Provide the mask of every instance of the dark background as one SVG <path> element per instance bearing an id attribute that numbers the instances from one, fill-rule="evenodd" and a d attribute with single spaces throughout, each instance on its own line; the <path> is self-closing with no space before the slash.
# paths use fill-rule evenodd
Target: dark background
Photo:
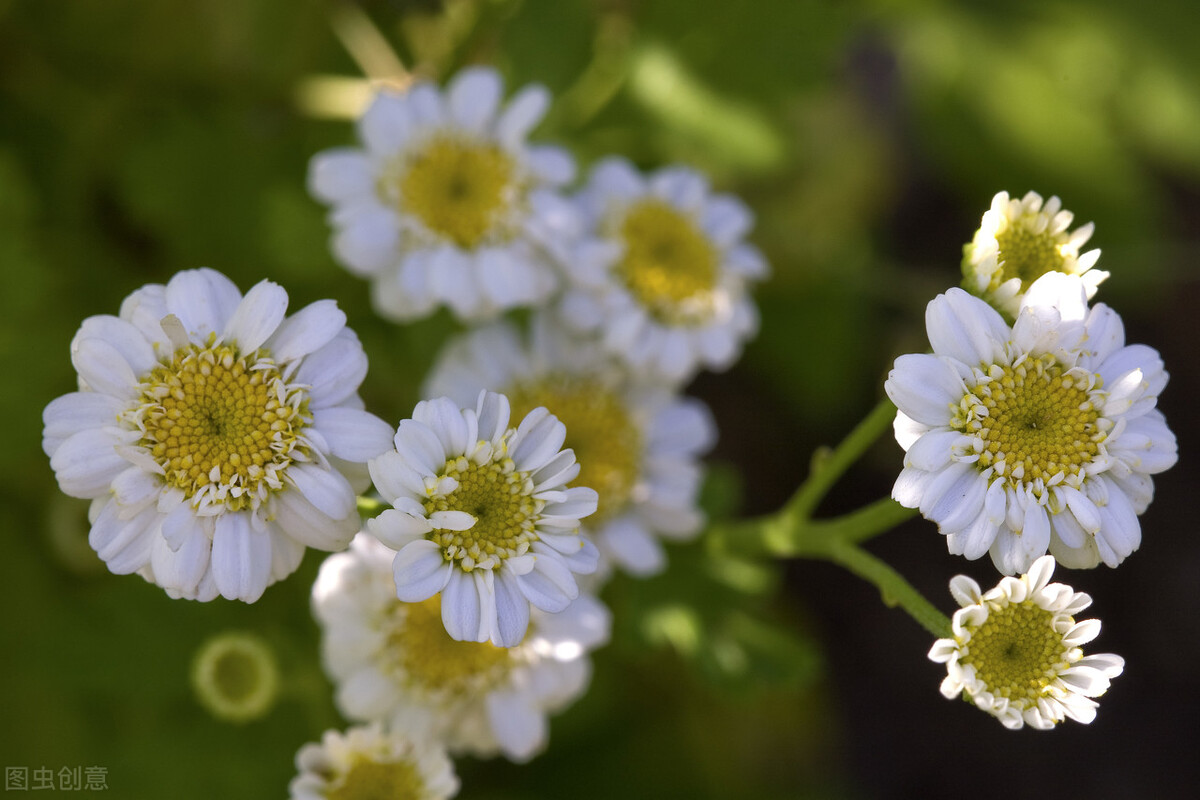
<path id="1" fill-rule="evenodd" d="M 60 495 L 40 446 L 41 408 L 74 385 L 66 346 L 84 316 L 112 312 L 138 286 L 202 264 L 225 271 L 244 289 L 267 276 L 288 288 L 293 307 L 334 296 L 363 340 L 373 366 L 362 391 L 369 407 L 391 421 L 407 415 L 438 345 L 456 326 L 445 314 L 399 329 L 371 315 L 365 285 L 332 263 L 322 209 L 304 191 L 306 161 L 316 150 L 353 141 L 345 108 L 364 85 L 326 79 L 380 77 L 390 62 L 371 48 L 374 31 L 407 66 L 440 80 L 468 62 L 497 65 L 512 87 L 541 81 L 557 99 L 538 136 L 568 146 L 583 164 L 615 152 L 649 168 L 680 161 L 705 170 L 720 189 L 741 195 L 759 217 L 753 237 L 772 263 L 773 277 L 759 292 L 763 331 L 730 373 L 700 376 L 690 390 L 711 404 L 721 431 L 704 500 L 715 518 L 766 513 L 780 506 L 805 475 L 813 449 L 839 440 L 876 402 L 894 356 L 924 350 L 923 306 L 959 279 L 960 254 L 995 192 L 1058 194 L 1080 223 L 1093 220 L 1108 279 L 1097 297 L 1123 314 L 1129 340 L 1158 348 L 1173 376 L 1160 404 L 1179 440 L 1180 464 L 1157 480 L 1157 499 L 1143 518 L 1144 546 L 1121 567 L 1058 575 L 1092 596 L 1105 629 L 1091 648 L 1127 658 L 1093 725 L 1016 732 L 936 691 L 945 669 L 928 661 L 929 635 L 860 580 L 826 563 L 731 564 L 713 560 L 702 544 L 672 547 L 670 572 L 646 583 L 619 579 L 605 593 L 617 619 L 613 643 L 597 655 L 591 692 L 552 723 L 551 749 L 527 766 L 460 759 L 461 798 L 631 797 L 900 798 L 1051 796 L 1191 798 L 1198 782 L 1196 538 L 1196 258 L 1200 236 L 1200 61 L 1193 2 L 1054 2 L 751 2 L 483 0 L 342 3 L 290 0 L 0 2 L 0 417 L 6 425 L 0 472 L 1 760 L 5 766 L 105 765 L 112 798 L 278 797 L 294 773 L 294 751 L 339 721 L 316 657 L 316 630 L 306 604 L 319 553 L 255 605 L 175 602 L 137 578 L 110 576 L 85 546 L 84 504 Z M 230 629 L 255 629 L 277 650 L 285 693 L 266 719 L 236 727 L 211 719 L 190 696 L 187 664 L 206 637 Z M 917 519 L 869 544 L 946 613 L 954 609 L 946 584 L 959 571 L 993 584 L 992 565 L 950 557 L 932 525 Z M 887 493 L 902 461 L 899 447 L 882 439 L 824 502 L 823 515 L 850 510 Z"/>

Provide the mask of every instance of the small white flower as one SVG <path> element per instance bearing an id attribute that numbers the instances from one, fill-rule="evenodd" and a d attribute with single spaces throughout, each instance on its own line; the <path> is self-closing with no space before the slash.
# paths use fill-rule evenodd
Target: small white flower
<path id="1" fill-rule="evenodd" d="M 1007 192 L 996 193 L 971 243 L 965 246 L 962 267 L 964 277 L 963 288 L 989 302 L 1011 320 L 1016 316 L 1024 294 L 1035 280 L 1045 274 L 1054 271 L 1081 276 L 1089 299 L 1094 296 L 1099 284 L 1110 275 L 1106 272 L 1092 269 L 1100 255 L 1100 250 L 1091 250 L 1081 255 L 1079 251 L 1093 233 L 1094 225 L 1089 223 L 1071 232 L 1067 231 L 1075 215 L 1061 208 L 1061 201 L 1055 196 L 1044 203 L 1040 194 L 1031 191 L 1019 200 L 1010 198 Z"/>
<path id="2" fill-rule="evenodd" d="M 546 715 L 564 708 L 584 692 L 590 678 L 589 651 L 607 641 L 610 622 L 607 609 L 590 595 L 581 595 L 559 614 L 533 612 L 528 633 L 518 646 L 504 649 L 487 642 L 453 641 L 443 627 L 438 596 L 414 604 L 397 600 L 390 566 L 394 552 L 363 533 L 352 541 L 349 551 L 326 558 L 313 589 L 313 609 L 322 629 L 322 650 L 325 667 L 335 684 L 337 706 L 348 719 L 402 722 L 421 733 L 421 740 L 442 740 L 451 751 L 487 757 L 499 751 L 512 760 L 525 762 L 544 747 L 548 739 Z"/>
<path id="3" fill-rule="evenodd" d="M 81 390 L 56 399 L 45 409 L 43 445 L 64 493 L 92 500 L 90 543 L 114 574 L 139 573 L 174 596 L 209 601 L 218 595 L 253 603 L 268 585 L 294 572 L 307 546 L 330 551 L 344 548 L 359 526 L 355 493 L 368 485 L 365 461 L 389 448 L 390 426 L 364 411 L 356 391 L 368 368 L 361 346 L 333 301 L 318 301 L 288 317 L 286 291 L 264 280 L 243 296 L 229 279 L 211 269 L 177 273 L 166 285 L 147 285 L 123 301 L 119 317 L 104 315 L 86 319 L 70 347 Z"/>
<path id="4" fill-rule="evenodd" d="M 461 71 L 442 93 L 430 83 L 417 83 L 406 94 L 380 93 L 357 124 L 363 148 L 340 148 L 316 154 L 309 168 L 310 193 L 332 207 L 333 253 L 349 270 L 371 279 L 374 305 L 381 314 L 398 322 L 424 316 L 443 303 L 462 319 L 486 318 L 508 308 L 542 303 L 557 286 L 554 260 L 563 256 L 564 233 L 578 227 L 572 205 L 553 191 L 572 177 L 575 168 L 567 152 L 555 147 L 526 145 L 525 137 L 546 112 L 549 94 L 539 86 L 525 87 L 501 110 L 502 82 L 494 69 L 472 68 Z"/>
<path id="5" fill-rule="evenodd" d="M 579 593 L 574 575 L 594 572 L 599 552 L 579 531 L 580 519 L 597 510 L 597 492 L 587 487 L 565 488 L 580 471 L 572 450 L 561 451 L 566 428 L 543 407 L 529 412 L 516 428 L 509 428 L 510 406 L 506 396 L 482 391 L 474 408 L 464 408 L 445 397 L 418 403 L 411 419 L 401 421 L 395 436 L 396 449 L 371 460 L 368 467 L 378 493 L 395 507 L 368 521 L 369 532 L 397 552 L 393 566 L 397 598 L 406 602 L 421 602 L 441 592 L 441 611 L 446 630 L 456 641 L 491 641 L 506 648 L 519 644 L 525 636 L 531 605 L 551 613 L 562 611 Z"/>
<path id="6" fill-rule="evenodd" d="M 898 357 L 884 388 L 898 409 L 894 435 L 907 454 L 892 497 L 938 524 L 951 552 L 974 560 L 989 551 L 999 571 L 1008 574 L 1024 571 L 1047 550 L 1068 567 L 1116 566 L 1140 545 L 1141 533 L 1138 518 L 1153 498 L 1153 475 L 1171 467 L 1177 459 L 1175 439 L 1155 405 L 1169 378 L 1156 351 L 1143 345 L 1125 345 L 1121 317 L 1102 303 L 1088 310 L 1081 278 L 1053 272 L 1037 280 L 1026 295 L 1011 329 L 993 307 L 957 288 L 937 297 L 927 307 L 926 322 L 933 353 Z"/>
<path id="7" fill-rule="evenodd" d="M 682 397 L 659 382 L 647 381 L 623 368 L 595 342 L 578 338 L 543 314 L 536 314 L 528 337 L 522 337 L 512 324 L 500 323 L 469 333 L 448 343 L 426 382 L 424 396 L 447 396 L 465 406 L 484 388 L 506 394 L 516 417 L 543 405 L 567 426 L 565 445 L 573 450 L 580 465 L 579 482 L 598 490 L 599 509 L 584 522 L 584 532 L 595 542 L 604 558 L 637 575 L 654 574 L 665 567 L 665 555 L 659 538 L 690 539 L 704 522 L 696 501 L 702 475 L 698 457 L 712 445 L 717 431 L 705 406 L 697 400 Z"/>
<path id="8" fill-rule="evenodd" d="M 962 574 L 951 580 L 950 591 L 961 607 L 953 616 L 953 638 L 938 639 L 929 652 L 930 660 L 946 664 L 948 673 L 941 685 L 941 693 L 950 700 L 962 693 L 969 702 L 998 718 L 1009 729 L 1020 729 L 1026 724 L 1038 729 L 1048 729 L 1067 718 L 1086 724 L 1094 719 L 1098 704 L 1092 698 L 1105 694 L 1113 678 L 1123 673 L 1124 659 L 1111 653 L 1084 656 L 1080 646 L 1094 640 L 1102 627 L 1099 620 L 1076 621 L 1073 615 L 1091 605 L 1091 597 L 1060 583 L 1048 583 L 1056 564 L 1051 556 L 1037 558 L 1026 575 L 1005 578 L 985 595 L 975 581 Z"/>
<path id="9" fill-rule="evenodd" d="M 743 239 L 754 220 L 749 210 L 733 196 L 712 193 L 700 173 L 680 167 L 665 168 L 645 177 L 624 159 L 610 158 L 598 163 L 577 200 L 587 227 L 565 267 L 571 280 L 560 307 L 563 319 L 580 330 L 599 333 L 606 349 L 636 368 L 683 383 L 701 368 L 726 369 L 739 357 L 744 341 L 757 331 L 759 313 L 748 295 L 748 284 L 764 277 L 768 269 L 760 253 Z"/>
<path id="10" fill-rule="evenodd" d="M 289 800 L 376 800 L 381 797 L 409 800 L 445 800 L 458 794 L 459 783 L 450 760 L 440 747 L 421 740 L 407 730 L 386 730 L 379 724 L 349 728 L 344 734 L 335 730 L 326 731 L 320 744 L 308 743 L 297 752 L 296 765 L 299 773 L 289 786 Z"/>

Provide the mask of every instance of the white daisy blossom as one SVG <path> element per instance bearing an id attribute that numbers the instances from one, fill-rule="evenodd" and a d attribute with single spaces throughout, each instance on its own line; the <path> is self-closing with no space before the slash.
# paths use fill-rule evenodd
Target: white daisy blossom
<path id="1" fill-rule="evenodd" d="M 743 343 L 757 331 L 759 313 L 748 295 L 749 284 L 765 277 L 768 268 L 759 251 L 742 240 L 754 221 L 751 213 L 736 197 L 712 193 L 703 175 L 681 167 L 665 168 L 645 177 L 623 158 L 608 158 L 597 164 L 577 199 L 587 225 L 565 266 L 570 280 L 559 307 L 565 321 L 580 330 L 599 333 L 606 349 L 636 368 L 682 383 L 703 367 L 725 370 L 739 357 Z"/>
<path id="2" fill-rule="evenodd" d="M 1087 724 L 1095 718 L 1097 703 L 1092 698 L 1105 694 L 1112 678 L 1122 674 L 1125 660 L 1114 654 L 1083 655 L 1081 647 L 1097 637 L 1101 624 L 1095 619 L 1076 622 L 1074 615 L 1091 605 L 1091 597 L 1060 583 L 1048 583 L 1056 564 L 1051 556 L 1036 558 L 1028 573 L 1017 578 L 1007 577 L 985 594 L 973 579 L 960 574 L 951 581 L 950 590 L 961 607 L 953 616 L 953 638 L 938 639 L 929 652 L 930 660 L 946 664 L 948 673 L 941 685 L 941 693 L 950 700 L 961 694 L 977 707 L 997 717 L 1008 729 L 1020 729 L 1026 724 L 1038 729 L 1048 729 L 1067 718 Z"/>
<path id="3" fill-rule="evenodd" d="M 340 710 L 349 720 L 403 722 L 426 740 L 443 741 L 451 752 L 487 757 L 499 751 L 513 761 L 526 761 L 546 746 L 548 735 L 546 714 L 558 711 L 583 694 L 590 679 L 589 651 L 607 642 L 610 624 L 608 610 L 591 595 L 582 595 L 556 615 L 533 610 L 527 635 L 516 647 L 502 648 L 487 642 L 462 642 L 451 639 L 442 625 L 438 596 L 413 604 L 396 599 L 391 567 L 393 551 L 365 534 L 358 535 L 347 552 L 331 555 L 323 564 L 313 590 L 313 609 L 322 629 L 322 661 L 336 688 L 335 699 Z"/>
<path id="4" fill-rule="evenodd" d="M 377 490 L 393 507 L 367 523 L 371 534 L 396 551 L 394 574 L 398 599 L 417 603 L 441 592 L 442 616 L 448 634 L 458 641 L 489 641 L 510 648 L 525 637 L 531 605 L 552 613 L 562 611 L 579 593 L 574 575 L 594 572 L 599 556 L 594 544 L 579 534 L 580 519 L 596 511 L 597 493 L 588 487 L 565 487 L 580 471 L 572 450 L 560 451 L 566 435 L 564 425 L 542 407 L 532 411 L 514 428 L 509 428 L 510 406 L 506 396 L 482 391 L 474 408 L 462 408 L 447 397 L 418 402 L 411 419 L 401 421 L 395 436 L 396 449 L 371 460 L 368 467 Z"/>
<path id="5" fill-rule="evenodd" d="M 92 500 L 90 543 L 114 574 L 139 573 L 174 596 L 208 601 L 219 595 L 252 603 L 272 583 L 296 570 L 307 546 L 330 551 L 344 548 L 359 526 L 355 493 L 368 485 L 365 461 L 389 448 L 390 426 L 364 410 L 356 391 L 368 368 L 361 346 L 333 301 L 318 301 L 287 317 L 287 294 L 280 286 L 264 280 L 243 296 L 229 279 L 211 269 L 180 272 L 165 285 L 147 285 L 123 301 L 119 316 L 103 315 L 86 319 L 70 347 L 81 390 L 56 399 L 45 409 L 43 445 L 64 493 Z"/>
<path id="6" fill-rule="evenodd" d="M 906 507 L 917 508 L 946 535 L 950 552 L 974 559 L 989 551 L 998 569 L 1006 575 L 1024 571 L 1047 550 L 1068 568 L 1094 567 L 1102 561 L 1113 568 L 1141 544 L 1138 518 L 1153 498 L 1153 476 L 1176 463 L 1176 442 L 1155 402 L 1169 379 L 1157 352 L 1143 345 L 1126 345 L 1120 316 L 1102 303 L 1088 310 L 1082 279 L 1055 272 L 1039 278 L 1027 292 L 1011 329 L 993 307 L 957 288 L 937 297 L 927 307 L 926 322 L 933 353 L 900 356 L 885 383 L 887 394 L 898 407 L 894 434 L 907 455 L 891 496 Z"/>
<path id="7" fill-rule="evenodd" d="M 462 319 L 484 319 L 508 308 L 540 304 L 558 287 L 553 259 L 563 257 L 564 233 L 578 226 L 571 204 L 554 192 L 575 173 L 572 158 L 561 148 L 527 145 L 524 139 L 545 113 L 550 97 L 541 86 L 525 87 L 501 109 L 502 81 L 493 69 L 471 68 L 458 73 L 443 92 L 428 83 L 417 83 L 405 94 L 379 93 L 357 125 L 363 148 L 340 148 L 317 153 L 309 167 L 309 188 L 314 197 L 331 206 L 329 218 L 335 231 L 331 246 L 337 259 L 352 272 L 371 279 L 374 305 L 381 314 L 398 322 L 422 317 L 444 304 Z"/>
<path id="8" fill-rule="evenodd" d="M 499 323 L 468 333 L 447 344 L 425 383 L 424 396 L 447 396 L 465 406 L 485 388 L 506 394 L 516 416 L 543 405 L 567 426 L 566 446 L 574 451 L 580 465 L 579 482 L 598 490 L 599 509 L 584 522 L 584 531 L 599 547 L 603 564 L 614 563 L 636 575 L 648 575 L 662 570 L 667 560 L 659 539 L 686 540 L 697 534 L 705 518 L 696 503 L 703 472 L 698 458 L 714 443 L 716 432 L 710 414 L 700 401 L 682 397 L 659 382 L 647 381 L 623 368 L 595 342 L 574 336 L 546 314 L 535 314 L 528 337 L 522 336 L 512 324 Z"/>
<path id="9" fill-rule="evenodd" d="M 1055 196 L 1044 203 L 1041 195 L 1031 191 L 1018 201 L 1006 192 L 996 194 L 971 243 L 965 246 L 962 267 L 964 277 L 963 288 L 989 302 L 1011 320 L 1016 316 L 1024 293 L 1036 279 L 1051 271 L 1080 275 L 1089 299 L 1094 296 L 1099 284 L 1110 274 L 1093 268 L 1100 255 L 1099 249 L 1080 254 L 1080 249 L 1092 235 L 1094 226 L 1091 222 L 1068 233 L 1074 214 L 1061 208 L 1061 201 Z"/>
<path id="10" fill-rule="evenodd" d="M 334 730 L 326 730 L 320 743 L 308 743 L 297 752 L 296 765 L 299 773 L 289 784 L 289 800 L 372 800 L 376 798 L 403 798 L 407 800 L 446 800 L 457 795 L 460 785 L 452 764 L 443 749 L 420 739 L 405 729 L 389 730 L 378 723 L 350 728 L 344 733 Z"/>

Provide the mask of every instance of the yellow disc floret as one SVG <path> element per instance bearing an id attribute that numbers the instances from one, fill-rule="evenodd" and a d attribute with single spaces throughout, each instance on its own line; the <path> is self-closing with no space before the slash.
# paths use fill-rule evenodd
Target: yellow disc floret
<path id="1" fill-rule="evenodd" d="M 719 258 L 714 246 L 699 228 L 696 222 L 665 202 L 652 199 L 635 203 L 624 215 L 618 233 L 626 252 L 616 268 L 616 272 L 634 296 L 656 318 L 669 323 L 687 320 L 707 312 L 718 277 Z"/>
<path id="2" fill-rule="evenodd" d="M 1100 399 L 1093 397 L 1095 375 L 1090 377 L 1081 370 L 1064 370 L 1051 355 L 1021 359 L 1014 366 L 992 365 L 986 373 L 979 372 L 979 383 L 961 400 L 953 425 L 983 442 L 977 465 L 981 470 L 990 468 L 1021 483 L 1046 485 L 1064 481 L 1077 486 L 1085 475 L 1087 466 L 1099 456 L 1110 423 L 1099 414 Z"/>
<path id="3" fill-rule="evenodd" d="M 409 760 L 380 761 L 361 756 L 349 770 L 324 793 L 328 800 L 421 800 L 428 796 L 425 784 L 415 764 Z"/>
<path id="4" fill-rule="evenodd" d="M 440 477 L 453 478 L 459 485 L 447 494 L 432 497 L 424 503 L 428 514 L 440 511 L 461 511 L 472 515 L 477 521 L 466 531 L 436 529 L 426 537 L 442 547 L 444 558 L 457 562 L 463 570 L 470 571 L 476 567 L 496 567 L 506 558 L 525 554 L 538 537 L 535 528 L 538 517 L 545 505 L 544 501 L 533 498 L 533 481 L 528 473 L 517 470 L 511 458 L 499 458 L 480 464 L 462 456 L 448 461 Z"/>
<path id="5" fill-rule="evenodd" d="M 211 339 L 208 347 L 189 345 L 176 351 L 170 362 L 155 368 L 142 382 L 140 403 L 125 417 L 142 430 L 141 444 L 161 468 L 165 483 L 181 489 L 198 509 L 219 507 L 232 511 L 257 507 L 274 491 L 282 490 L 284 473 L 294 459 L 307 460 L 308 443 L 301 433 L 310 420 L 307 409 L 307 392 L 301 387 L 288 385 L 265 350 L 243 355 L 232 345 L 214 343 Z"/>
<path id="6" fill-rule="evenodd" d="M 490 690 L 506 677 L 519 654 L 518 650 L 494 646 L 489 642 L 456 641 L 449 636 L 442 621 L 440 594 L 416 603 L 395 602 L 391 612 L 392 619 L 387 626 L 387 658 L 400 679 L 420 690 L 446 696 L 474 695 Z"/>
<path id="7" fill-rule="evenodd" d="M 406 157 L 401 165 L 398 185 L 400 209 L 417 217 L 429 231 L 465 249 L 475 248 L 487 240 L 505 236 L 504 223 L 519 193 L 514 160 L 496 144 L 449 137 L 437 137 Z"/>
<path id="8" fill-rule="evenodd" d="M 1035 225 L 1032 220 L 1022 218 L 1011 222 L 1005 230 L 995 236 L 999 249 L 998 260 L 1002 269 L 992 279 L 996 286 L 1015 277 L 1020 279 L 1022 294 L 1038 278 L 1050 272 L 1063 270 L 1065 262 L 1061 248 L 1067 244 L 1068 238 L 1065 233 L 1053 234 L 1045 224 Z"/>
<path id="9" fill-rule="evenodd" d="M 522 383 L 507 391 L 514 416 L 520 418 L 539 406 L 546 408 L 566 426 L 567 436 L 564 446 L 573 450 L 580 465 L 580 472 L 575 484 L 594 488 L 599 496 L 598 509 L 589 521 L 595 524 L 620 511 L 628 502 L 638 478 L 642 439 L 640 431 L 621 398 L 598 380 L 586 377 L 563 375 L 550 375 L 538 381 Z"/>
<path id="10" fill-rule="evenodd" d="M 1056 629 L 1056 620 L 1059 616 L 1029 599 L 1021 603 L 992 608 L 986 620 L 978 626 L 968 629 L 969 636 L 961 643 L 960 665 L 974 667 L 978 678 L 994 696 L 1007 698 L 1019 708 L 1029 707 L 1046 694 L 1049 686 L 1071 663 L 1071 649 L 1064 644 L 1062 634 Z"/>

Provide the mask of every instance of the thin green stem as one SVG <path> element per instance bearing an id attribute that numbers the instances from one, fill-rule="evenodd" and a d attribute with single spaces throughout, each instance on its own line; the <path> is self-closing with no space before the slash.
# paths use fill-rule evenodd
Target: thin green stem
<path id="1" fill-rule="evenodd" d="M 900 606 L 929 632 L 939 639 L 952 637 L 951 621 L 928 601 L 897 572 L 887 564 L 856 545 L 849 542 L 834 540 L 825 557 L 873 584 L 879 589 L 884 603 L 890 607 Z"/>
<path id="2" fill-rule="evenodd" d="M 801 519 L 809 518 L 830 489 L 845 472 L 891 425 L 897 409 L 888 398 L 884 398 L 850 433 L 835 449 L 822 457 L 815 459 L 811 474 L 784 508 Z"/>

